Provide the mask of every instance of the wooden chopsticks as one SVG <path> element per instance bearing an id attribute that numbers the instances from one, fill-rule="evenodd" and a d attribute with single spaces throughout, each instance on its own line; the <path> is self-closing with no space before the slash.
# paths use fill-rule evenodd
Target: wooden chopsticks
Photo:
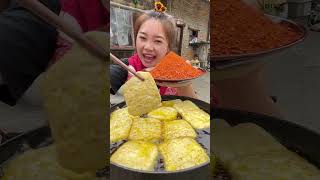
<path id="1" fill-rule="evenodd" d="M 96 56 L 103 61 L 107 61 L 108 54 L 106 50 L 104 48 L 97 44 L 89 40 L 83 33 L 76 31 L 68 24 L 64 21 L 58 16 L 37 0 L 18 0 L 19 3 L 25 8 L 39 17 L 46 22 L 59 29 L 77 42 L 91 53 Z M 138 78 L 143 81 L 145 79 L 142 77 L 131 69 L 129 67 L 116 57 L 110 53 L 110 56 L 113 61 L 130 72 Z"/>
<path id="2" fill-rule="evenodd" d="M 140 75 L 136 73 L 136 72 L 131 69 L 125 64 L 115 56 L 111 53 L 110 54 L 111 59 L 121 66 L 126 69 L 138 78 L 143 81 L 144 81 L 144 78 Z"/>

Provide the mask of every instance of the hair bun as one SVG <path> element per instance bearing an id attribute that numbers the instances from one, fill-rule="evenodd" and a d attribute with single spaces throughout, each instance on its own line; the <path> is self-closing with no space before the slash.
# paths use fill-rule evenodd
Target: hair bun
<path id="1" fill-rule="evenodd" d="M 157 13 L 158 12 L 164 13 L 166 11 L 166 7 L 160 2 L 156 2 L 154 3 L 155 7 L 154 9 Z"/>

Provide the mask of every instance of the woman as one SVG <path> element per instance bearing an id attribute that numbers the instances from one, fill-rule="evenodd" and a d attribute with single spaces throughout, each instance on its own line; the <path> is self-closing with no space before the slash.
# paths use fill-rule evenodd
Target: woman
<path id="1" fill-rule="evenodd" d="M 56 29 L 27 10 L 21 7 L 14 1 L 10 1 L 10 5 L 0 12 L 0 48 L 1 52 L 0 65 L 0 101 L 12 106 L 15 105 L 20 98 L 38 76 L 40 74 L 45 70 L 54 53 L 58 33 Z M 60 11 L 60 4 L 58 0 L 42 0 L 40 1 L 52 11 L 58 15 Z"/>
<path id="2" fill-rule="evenodd" d="M 102 31 L 107 32 L 109 24 L 109 14 L 108 10 L 106 6 L 103 2 L 105 0 L 89 0 L 91 1 L 83 0 L 60 0 L 61 6 L 61 11 L 59 15 L 62 18 L 77 31 L 83 33 L 91 31 Z M 62 32 L 59 30 L 59 37 L 57 43 L 57 48 L 54 57 L 50 63 L 50 65 L 54 64 L 58 60 L 68 51 L 72 48 L 73 40 Z"/>
<path id="3" fill-rule="evenodd" d="M 168 14 L 164 13 L 164 7 L 161 3 L 162 8 L 157 9 L 157 2 L 155 10 L 149 11 L 141 15 L 136 21 L 134 26 L 136 51 L 134 55 L 124 62 L 135 71 L 149 71 L 157 65 L 164 56 L 174 48 L 175 37 L 176 31 L 174 18 Z M 110 69 L 111 79 L 111 85 L 110 90 L 111 94 L 115 94 L 121 86 L 125 83 L 127 79 L 131 77 L 126 70 L 122 69 L 119 65 L 111 65 Z M 191 83 L 183 86 L 176 87 L 176 84 L 171 84 L 176 88 L 170 87 L 159 87 L 160 95 L 171 95 L 186 96 L 190 97 L 197 98 Z"/>

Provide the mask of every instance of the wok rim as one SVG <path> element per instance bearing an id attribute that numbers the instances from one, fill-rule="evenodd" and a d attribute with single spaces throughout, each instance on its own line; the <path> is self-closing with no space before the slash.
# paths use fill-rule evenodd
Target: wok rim
<path id="1" fill-rule="evenodd" d="M 211 158 L 211 152 L 209 156 L 208 154 L 207 154 L 209 157 L 209 161 L 196 166 L 190 167 L 185 169 L 174 171 L 165 171 L 161 172 L 153 171 L 148 171 L 136 169 L 131 168 L 120 165 L 117 164 L 110 161 L 110 167 L 112 166 L 136 173 L 147 174 L 153 174 L 157 175 L 166 174 L 175 174 L 189 172 L 197 169 L 209 167 L 210 166 Z M 174 99 L 189 100 L 193 102 L 196 101 L 198 101 L 197 106 L 199 102 L 200 103 L 204 103 L 205 107 L 206 105 L 208 109 L 202 109 L 206 112 L 210 114 L 210 104 L 206 102 L 201 100 L 183 96 L 165 95 L 166 96 L 161 96 L 161 101 L 174 100 Z M 122 102 L 115 104 L 114 105 L 110 107 L 110 112 L 113 112 L 118 106 L 122 107 L 126 104 L 125 103 L 123 100 Z M 210 117 L 210 121 L 212 121 L 211 116 Z M 211 130 L 210 132 L 210 137 L 211 135 Z M 210 128 L 207 129 L 210 130 Z M 211 147 L 210 150 L 211 151 Z"/>
<path id="2" fill-rule="evenodd" d="M 223 119 L 227 121 L 231 125 L 229 126 L 234 126 L 245 123 L 252 123 L 262 128 L 276 140 L 276 141 L 289 150 L 295 153 L 300 157 L 307 161 L 311 164 L 316 167 L 320 170 L 320 153 L 316 154 L 318 149 L 313 147 L 311 151 L 309 146 L 315 146 L 320 143 L 320 132 L 316 132 L 316 131 L 304 126 L 288 120 L 275 117 L 264 114 L 257 113 L 248 111 L 240 110 L 229 108 L 217 108 L 211 107 L 211 112 L 215 114 L 214 120 Z M 283 134 L 286 129 L 283 129 L 283 127 L 290 127 L 290 134 L 294 134 L 299 137 L 299 138 L 287 136 Z M 292 130 L 298 129 L 300 133 L 303 131 L 303 134 L 309 137 L 300 136 Z M 310 145 L 306 148 L 301 144 L 302 141 Z M 228 116 L 235 116 L 236 113 L 239 117 L 238 119 L 227 117 Z M 317 143 L 310 139 L 307 138 L 312 137 L 317 139 Z M 270 120 L 270 124 L 265 123 L 267 119 Z M 247 120 L 243 120 L 245 116 Z M 271 123 L 277 123 L 276 125 Z M 224 114 L 228 114 L 227 116 Z"/>

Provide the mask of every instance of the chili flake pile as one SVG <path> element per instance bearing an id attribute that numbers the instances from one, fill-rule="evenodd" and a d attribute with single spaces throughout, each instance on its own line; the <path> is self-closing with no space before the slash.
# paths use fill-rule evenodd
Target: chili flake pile
<path id="1" fill-rule="evenodd" d="M 194 78 L 200 76 L 203 72 L 200 70 L 195 68 L 191 65 L 186 62 L 187 61 L 173 52 L 169 52 L 163 59 L 161 59 L 160 63 L 157 65 L 155 67 L 151 72 L 152 75 L 154 79 L 163 80 L 180 80 Z"/>
<path id="2" fill-rule="evenodd" d="M 212 3 L 211 8 L 211 39 L 212 37 L 211 46 L 212 55 L 227 55 L 248 53 L 252 53 L 284 46 L 297 40 L 302 37 L 302 32 L 298 32 L 288 24 L 278 23 L 273 22 L 260 11 L 240 0 L 217 0 L 210 2 Z"/>

